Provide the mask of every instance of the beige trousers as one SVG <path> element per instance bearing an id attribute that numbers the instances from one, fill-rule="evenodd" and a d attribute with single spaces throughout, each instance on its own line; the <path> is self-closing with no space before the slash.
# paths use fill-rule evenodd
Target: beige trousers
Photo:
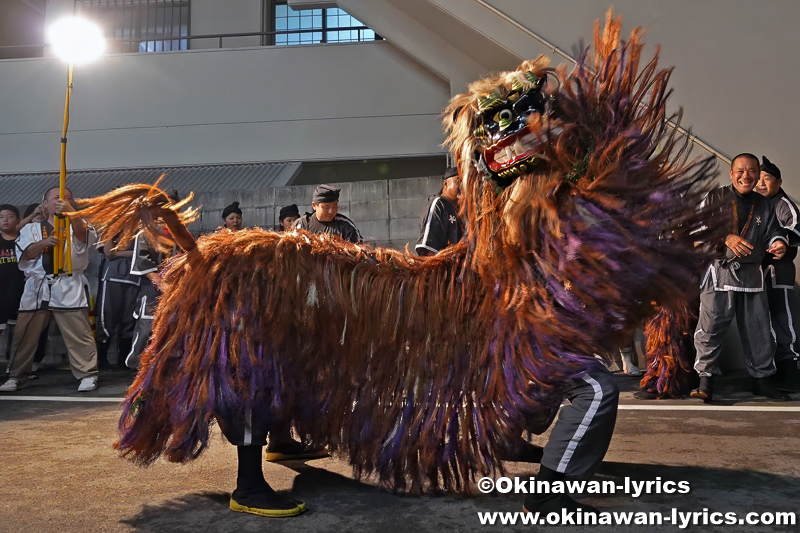
<path id="1" fill-rule="evenodd" d="M 51 316 L 55 321 L 63 337 L 67 350 L 72 372 L 76 379 L 80 379 L 98 374 L 96 345 L 91 329 L 87 310 L 62 311 L 41 310 L 30 312 L 19 312 L 16 326 L 14 332 L 11 354 L 13 361 L 11 368 L 10 377 L 24 382 L 31 370 L 40 334 L 47 325 Z"/>

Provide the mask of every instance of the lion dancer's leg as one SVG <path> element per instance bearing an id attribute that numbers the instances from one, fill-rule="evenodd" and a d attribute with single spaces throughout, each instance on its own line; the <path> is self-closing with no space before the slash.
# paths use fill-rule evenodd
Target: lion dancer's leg
<path id="1" fill-rule="evenodd" d="M 615 426 L 619 395 L 619 388 L 609 372 L 599 367 L 574 380 L 565 390 L 565 396 L 571 404 L 562 407 L 545 448 L 537 481 L 562 481 L 568 476 L 581 477 L 591 475 L 601 463 L 608 449 Z M 580 508 L 586 511 L 593 510 L 590 506 L 580 504 L 565 494 L 537 493 L 526 496 L 524 508 L 527 512 L 547 513 L 564 509 L 574 511 Z"/>
<path id="2" fill-rule="evenodd" d="M 263 451 L 269 430 L 279 425 L 272 414 L 256 405 L 242 409 L 240 405 L 230 406 L 230 412 L 217 414 L 217 421 L 227 440 L 237 446 L 238 463 L 237 486 L 231 495 L 230 508 L 235 511 L 275 517 L 293 516 L 305 511 L 305 504 L 275 492 L 265 480 L 262 469 Z M 132 240 L 140 224 L 149 237 L 159 243 L 164 236 L 156 229 L 156 220 L 161 219 L 166 225 L 173 241 L 189 255 L 198 253 L 196 241 L 185 225 L 195 217 L 193 209 L 181 213 L 177 212 L 192 196 L 181 202 L 172 203 L 165 193 L 155 187 L 131 185 L 86 202 L 80 214 L 91 219 L 93 224 L 100 228 L 105 236 L 121 234 L 120 243 Z M 150 449 L 150 457 L 161 452 Z"/>
<path id="3" fill-rule="evenodd" d="M 244 420 L 218 419 L 220 428 L 227 440 L 237 446 L 238 465 L 237 478 L 237 486 L 231 495 L 230 510 L 270 517 L 285 517 L 297 515 L 305 511 L 305 503 L 293 499 L 274 491 L 264 478 L 263 471 L 263 449 L 266 444 L 267 432 L 266 416 L 255 416 L 252 410 L 248 408 L 244 414 Z"/>

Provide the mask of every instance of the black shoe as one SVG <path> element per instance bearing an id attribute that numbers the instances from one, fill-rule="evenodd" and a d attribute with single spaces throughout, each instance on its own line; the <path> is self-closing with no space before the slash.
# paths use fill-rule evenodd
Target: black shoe
<path id="1" fill-rule="evenodd" d="M 711 403 L 713 396 L 713 376 L 700 376 L 700 383 L 699 387 L 691 392 L 690 395 L 692 397 L 703 399 L 704 403 Z"/>
<path id="2" fill-rule="evenodd" d="M 789 396 L 779 390 L 769 382 L 769 378 L 753 378 L 753 384 L 752 391 L 755 396 L 763 396 L 767 398 L 787 401 L 792 399 Z"/>
<path id="3" fill-rule="evenodd" d="M 578 502 L 566 494 L 540 493 L 528 494 L 524 501 L 523 511 L 530 513 L 539 513 L 543 517 L 552 512 L 561 513 L 562 509 L 568 512 L 575 512 L 579 510 L 587 512 L 598 512 L 596 508 Z M 542 465 L 536 478 L 537 481 L 546 481 L 551 484 L 557 481 L 565 481 L 565 474 L 554 471 Z"/>
<path id="4" fill-rule="evenodd" d="M 267 447 L 266 460 L 270 462 L 277 462 L 291 460 L 304 460 L 324 458 L 330 456 L 327 446 L 316 447 L 308 445 L 308 446 L 294 440 L 273 445 L 271 444 Z"/>
<path id="5" fill-rule="evenodd" d="M 798 361 L 794 359 L 788 359 L 776 362 L 777 372 L 772 376 L 776 379 L 775 386 L 778 390 L 790 393 L 795 393 L 800 392 L 800 369 L 798 369 Z"/>
<path id="6" fill-rule="evenodd" d="M 525 499 L 523 506 L 523 512 L 530 513 L 538 513 L 543 517 L 552 512 L 561 514 L 562 509 L 568 512 L 589 512 L 598 513 L 598 510 L 592 506 L 586 504 L 582 504 L 569 496 L 564 494 L 547 494 L 548 498 L 538 497 L 529 494 Z"/>
<path id="7" fill-rule="evenodd" d="M 633 398 L 641 400 L 654 400 L 658 399 L 658 395 L 654 392 L 645 390 L 645 388 L 633 393 Z"/>
<path id="8" fill-rule="evenodd" d="M 536 463 L 540 463 L 543 456 L 543 448 L 532 444 L 521 438 L 516 442 L 507 444 L 500 454 L 500 458 L 505 461 Z"/>
<path id="9" fill-rule="evenodd" d="M 305 503 L 287 497 L 279 494 L 267 487 L 263 490 L 241 491 L 237 488 L 231 495 L 229 507 L 232 511 L 252 514 L 269 517 L 287 517 L 299 515 L 306 510 Z"/>

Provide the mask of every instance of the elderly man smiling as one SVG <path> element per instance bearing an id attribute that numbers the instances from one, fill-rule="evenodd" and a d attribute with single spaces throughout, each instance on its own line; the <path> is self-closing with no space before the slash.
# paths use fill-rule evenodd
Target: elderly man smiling
<path id="1" fill-rule="evenodd" d="M 777 222 L 770 201 L 753 191 L 760 177 L 760 166 L 757 157 L 744 152 L 733 159 L 730 172 L 731 184 L 711 191 L 706 199 L 707 204 L 730 214 L 731 226 L 724 243 L 715 243 L 717 256 L 706 272 L 701 284 L 699 320 L 694 339 L 697 355 L 695 369 L 700 377 L 700 386 L 690 394 L 707 402 L 712 401 L 714 376 L 721 374 L 718 362 L 725 333 L 732 320 L 736 319 L 741 339 L 747 371 L 753 378 L 753 394 L 776 399 L 789 399 L 767 380 L 776 370 L 774 362 L 776 343 L 771 331 L 769 310 L 761 263 L 767 252 L 779 259 L 786 254 L 787 233 Z"/>

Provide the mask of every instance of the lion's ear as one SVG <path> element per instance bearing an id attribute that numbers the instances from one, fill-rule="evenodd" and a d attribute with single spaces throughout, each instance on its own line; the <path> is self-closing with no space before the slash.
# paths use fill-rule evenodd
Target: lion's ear
<path id="1" fill-rule="evenodd" d="M 452 112 L 451 119 L 453 122 L 457 122 L 458 116 L 464 107 L 465 106 L 459 106 Z"/>

